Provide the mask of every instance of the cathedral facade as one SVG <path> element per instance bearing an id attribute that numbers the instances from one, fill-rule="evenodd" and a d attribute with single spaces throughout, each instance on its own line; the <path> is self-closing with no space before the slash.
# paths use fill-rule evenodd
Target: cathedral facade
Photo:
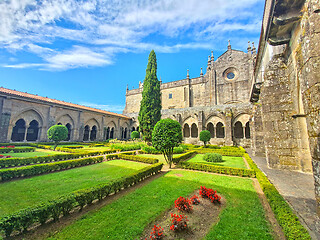
<path id="1" fill-rule="evenodd" d="M 251 133 L 250 129 L 252 109 L 252 105 L 249 100 L 250 92 L 250 88 L 252 84 L 251 78 L 253 71 L 256 55 L 256 51 L 255 47 L 248 46 L 248 51 L 244 52 L 232 49 L 229 41 L 227 51 L 220 56 L 215 60 L 212 52 L 208 59 L 206 73 L 201 69 L 200 76 L 196 78 L 189 78 L 189 71 L 185 79 L 161 84 L 162 118 L 171 118 L 176 120 L 181 124 L 183 131 L 184 142 L 200 144 L 199 133 L 206 129 L 211 132 L 211 144 L 228 144 L 226 145 L 238 144 L 246 146 L 251 146 Z M 134 127 L 138 125 L 137 119 L 140 107 L 140 102 L 142 98 L 143 85 L 140 81 L 138 89 L 127 90 L 126 95 L 126 104 L 123 114 L 132 117 Z"/>

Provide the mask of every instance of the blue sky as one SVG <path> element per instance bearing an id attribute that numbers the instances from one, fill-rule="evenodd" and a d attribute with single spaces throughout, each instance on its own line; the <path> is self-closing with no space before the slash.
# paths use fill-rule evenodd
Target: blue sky
<path id="1" fill-rule="evenodd" d="M 254 41 L 257 45 L 259 38 L 264 4 L 264 0 L 103 0 L 79 1 L 73 0 L 5 0 L 0 2 L 0 86 L 21 91 L 120 113 L 124 109 L 126 84 L 130 89 L 138 87 L 138 82 L 143 81 L 149 53 L 153 48 L 156 52 L 158 64 L 158 76 L 164 82 L 184 79 L 189 68 L 191 77 L 198 77 L 202 66 L 205 72 L 208 55 L 213 51 L 216 58 L 227 49 L 227 40 L 231 40 L 232 49 L 246 50 L 249 41 Z"/>

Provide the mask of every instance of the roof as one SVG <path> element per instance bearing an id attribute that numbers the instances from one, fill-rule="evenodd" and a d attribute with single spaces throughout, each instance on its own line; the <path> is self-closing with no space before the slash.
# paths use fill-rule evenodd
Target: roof
<path id="1" fill-rule="evenodd" d="M 22 92 L 5 88 L 1 87 L 0 88 L 0 94 L 3 93 L 7 95 L 15 96 L 18 97 L 22 97 L 35 100 L 41 101 L 52 104 L 56 104 L 64 106 L 69 107 L 95 112 L 114 116 L 128 119 L 132 119 L 131 118 L 124 115 L 106 111 L 99 109 L 89 107 L 81 105 L 71 103 L 45 97 L 40 96 L 24 92 Z"/>

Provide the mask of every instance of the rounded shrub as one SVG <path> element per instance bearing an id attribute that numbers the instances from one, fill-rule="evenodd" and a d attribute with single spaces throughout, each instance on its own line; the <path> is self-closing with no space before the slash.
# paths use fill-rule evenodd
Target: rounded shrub
<path id="1" fill-rule="evenodd" d="M 203 160 L 209 162 L 223 162 L 222 157 L 222 155 L 217 153 L 207 153 L 203 156 Z"/>
<path id="2" fill-rule="evenodd" d="M 134 140 L 140 138 L 140 133 L 137 131 L 133 131 L 131 134 L 131 138 Z"/>

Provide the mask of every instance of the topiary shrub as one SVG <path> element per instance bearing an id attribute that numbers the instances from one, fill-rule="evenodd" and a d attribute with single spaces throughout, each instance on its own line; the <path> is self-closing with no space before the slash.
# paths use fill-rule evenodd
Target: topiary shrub
<path id="1" fill-rule="evenodd" d="M 55 150 L 59 142 L 64 140 L 67 139 L 68 135 L 68 130 L 66 126 L 62 125 L 54 125 L 50 127 L 47 132 L 48 139 L 49 139 L 55 142 L 54 149 Z"/>
<path id="2" fill-rule="evenodd" d="M 223 162 L 222 157 L 222 155 L 217 153 L 207 153 L 203 156 L 203 160 L 209 162 Z"/>
<path id="3" fill-rule="evenodd" d="M 140 133 L 137 131 L 133 131 L 131 134 L 131 138 L 134 140 L 138 139 L 139 137 L 140 139 Z"/>
<path id="4" fill-rule="evenodd" d="M 200 132 L 200 138 L 199 136 L 200 141 L 203 141 L 204 143 L 204 147 L 206 147 L 206 143 L 210 141 L 211 137 L 211 133 L 207 130 L 204 130 Z"/>

